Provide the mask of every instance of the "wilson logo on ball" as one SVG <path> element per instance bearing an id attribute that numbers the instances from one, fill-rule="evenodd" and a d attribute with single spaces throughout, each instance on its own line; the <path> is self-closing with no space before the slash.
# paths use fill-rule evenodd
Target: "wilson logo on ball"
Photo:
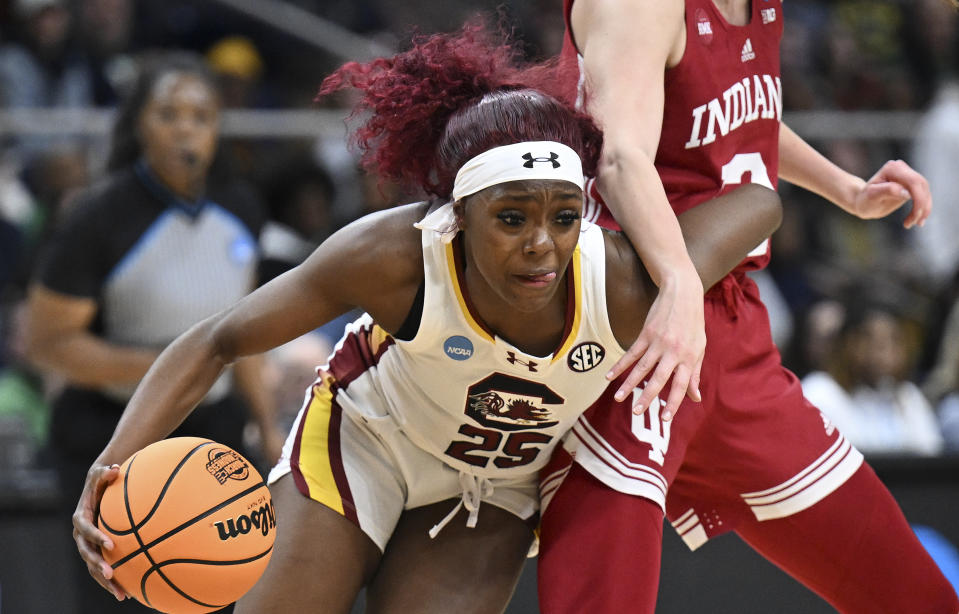
<path id="1" fill-rule="evenodd" d="M 226 483 L 229 479 L 241 481 L 249 478 L 249 467 L 247 463 L 238 453 L 231 449 L 225 448 L 213 448 L 208 453 L 208 462 L 206 466 L 207 471 L 216 478 L 221 485 Z"/>
<path id="2" fill-rule="evenodd" d="M 258 509 L 235 518 L 231 518 L 225 521 L 214 522 L 220 541 L 225 541 L 251 532 L 254 528 L 258 530 L 265 536 L 276 526 L 274 508 L 272 500 Z"/>

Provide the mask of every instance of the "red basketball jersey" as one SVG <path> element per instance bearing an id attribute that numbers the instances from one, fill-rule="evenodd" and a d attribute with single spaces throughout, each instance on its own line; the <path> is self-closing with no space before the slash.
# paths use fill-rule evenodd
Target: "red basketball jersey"
<path id="1" fill-rule="evenodd" d="M 677 215 L 746 181 L 773 188 L 777 185 L 779 127 L 782 111 L 779 50 L 783 29 L 782 0 L 752 0 L 750 23 L 737 27 L 728 23 L 711 0 L 685 0 L 686 50 L 680 62 L 665 73 L 665 101 L 661 135 L 655 163 L 670 203 Z M 565 70 L 564 92 L 582 102 L 584 97 L 582 78 L 577 78 L 579 61 L 569 22 L 573 0 L 563 0 L 567 27 L 561 61 L 565 67 L 577 66 L 577 70 Z M 599 197 L 594 184 L 590 183 L 585 216 L 607 227 L 619 228 Z M 749 269 L 764 266 L 768 261 L 767 241 L 750 254 Z"/>

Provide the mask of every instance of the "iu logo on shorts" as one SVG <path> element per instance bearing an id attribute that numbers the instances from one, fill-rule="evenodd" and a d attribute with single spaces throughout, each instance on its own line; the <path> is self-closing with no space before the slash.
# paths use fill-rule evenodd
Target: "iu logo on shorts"
<path id="1" fill-rule="evenodd" d="M 649 459 L 662 466 L 665 460 L 665 455 L 668 450 L 671 432 L 671 421 L 663 421 L 660 417 L 660 410 L 667 404 L 656 397 L 645 412 L 639 415 L 632 415 L 632 433 L 640 441 L 647 443 L 650 447 L 648 454 Z M 631 403 L 636 403 L 648 382 L 643 382 L 643 387 L 634 389 Z"/>

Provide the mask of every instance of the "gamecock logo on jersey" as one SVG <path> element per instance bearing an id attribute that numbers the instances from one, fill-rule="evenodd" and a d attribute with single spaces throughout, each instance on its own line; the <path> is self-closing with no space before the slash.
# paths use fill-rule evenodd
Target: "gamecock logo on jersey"
<path id="1" fill-rule="evenodd" d="M 465 410 L 466 414 L 481 424 L 493 428 L 510 431 L 518 430 L 548 428 L 557 424 L 550 409 L 542 406 L 549 405 L 562 404 L 565 400 L 543 384 L 528 381 L 500 373 L 495 373 L 469 388 Z"/>

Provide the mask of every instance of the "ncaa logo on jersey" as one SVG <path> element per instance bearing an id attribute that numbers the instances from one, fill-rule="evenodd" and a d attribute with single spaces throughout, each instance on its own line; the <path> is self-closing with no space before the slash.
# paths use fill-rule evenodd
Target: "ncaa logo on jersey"
<path id="1" fill-rule="evenodd" d="M 573 348 L 569 353 L 567 360 L 567 364 L 572 371 L 579 373 L 583 373 L 591 370 L 600 364 L 603 360 L 605 356 L 605 350 L 601 345 L 591 342 L 584 342 Z"/>
<path id="2" fill-rule="evenodd" d="M 474 349 L 472 342 L 466 337 L 456 335 L 448 338 L 444 341 L 444 350 L 447 356 L 454 360 L 461 361 L 467 360 L 472 356 Z"/>

